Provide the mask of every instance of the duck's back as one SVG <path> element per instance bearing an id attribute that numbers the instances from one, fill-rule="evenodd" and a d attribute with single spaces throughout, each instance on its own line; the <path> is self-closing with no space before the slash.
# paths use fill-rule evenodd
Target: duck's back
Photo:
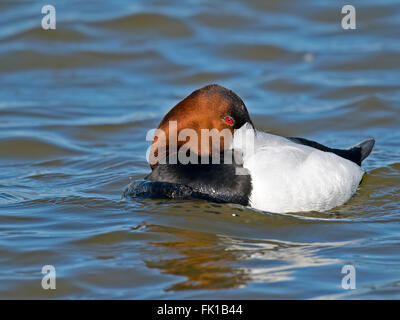
<path id="1" fill-rule="evenodd" d="M 279 213 L 286 212 L 309 211 L 324 211 L 340 205 L 349 200 L 356 190 L 364 173 L 360 166 L 331 152 L 326 152 L 304 145 L 296 143 L 286 138 L 257 131 L 254 137 L 254 148 L 248 149 L 244 148 L 243 166 L 248 169 L 251 175 L 252 189 L 249 201 L 252 207 L 262 210 Z M 234 141 L 234 148 L 238 149 L 238 141 Z"/>

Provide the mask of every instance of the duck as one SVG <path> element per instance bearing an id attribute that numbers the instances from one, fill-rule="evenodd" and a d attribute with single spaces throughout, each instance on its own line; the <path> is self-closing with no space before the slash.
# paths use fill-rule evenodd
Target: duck
<path id="1" fill-rule="evenodd" d="M 222 203 L 232 203 L 271 213 L 285 213 L 311 211 L 325 212 L 346 203 L 357 191 L 365 172 L 361 167 L 362 162 L 371 152 L 375 143 L 373 138 L 367 139 L 347 149 L 331 148 L 305 138 L 281 136 L 257 130 L 242 99 L 231 90 L 216 84 L 210 84 L 194 91 L 178 103 L 163 117 L 156 130 L 159 134 L 154 134 L 147 156 L 151 171 L 143 180 L 127 189 L 124 195 L 139 196 L 145 194 L 155 197 L 186 199 L 193 198 Z M 209 134 L 203 136 L 203 131 Z"/>

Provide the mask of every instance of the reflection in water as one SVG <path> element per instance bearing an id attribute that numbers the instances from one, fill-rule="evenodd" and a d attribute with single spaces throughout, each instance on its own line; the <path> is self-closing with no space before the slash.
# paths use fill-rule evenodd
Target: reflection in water
<path id="1" fill-rule="evenodd" d="M 318 255 L 321 248 L 332 246 L 343 246 L 346 242 L 324 243 L 295 243 L 286 241 L 266 240 L 259 241 L 251 240 L 236 240 L 231 238 L 227 238 L 229 245 L 226 249 L 235 252 L 239 260 L 256 260 L 261 261 L 263 266 L 255 268 L 246 268 L 246 271 L 253 282 L 273 282 L 290 280 L 294 279 L 294 270 L 301 268 L 318 266 L 341 263 L 339 259 L 327 258 Z"/>
<path id="2" fill-rule="evenodd" d="M 169 274 L 186 277 L 186 280 L 173 285 L 165 290 L 209 289 L 217 289 L 241 287 L 249 280 L 245 270 L 233 267 L 233 264 L 239 260 L 234 252 L 227 250 L 223 243 L 220 242 L 218 235 L 191 230 L 182 229 L 163 226 L 149 225 L 147 231 L 165 234 L 172 234 L 179 239 L 175 241 L 169 241 L 151 242 L 151 244 L 157 246 L 177 252 L 179 256 L 175 258 L 171 258 L 171 253 L 167 252 L 164 259 L 162 256 L 159 260 L 146 261 L 147 267 L 160 269 Z"/>
<path id="3" fill-rule="evenodd" d="M 331 247 L 337 247 L 350 243 L 348 242 L 314 243 L 297 243 L 273 240 L 236 239 L 228 236 L 171 227 L 155 225 L 147 225 L 147 232 L 153 232 L 171 235 L 179 239 L 172 241 L 149 242 L 151 244 L 165 249 L 163 258 L 145 261 L 147 267 L 159 269 L 169 274 L 186 277 L 186 279 L 173 285 L 165 290 L 212 289 L 222 289 L 243 287 L 250 282 L 275 282 L 293 280 L 295 271 L 300 268 L 319 266 L 340 263 L 340 260 L 321 256 L 319 252 L 322 248 Z M 170 251 L 178 252 L 178 257 L 170 258 L 174 255 Z"/>

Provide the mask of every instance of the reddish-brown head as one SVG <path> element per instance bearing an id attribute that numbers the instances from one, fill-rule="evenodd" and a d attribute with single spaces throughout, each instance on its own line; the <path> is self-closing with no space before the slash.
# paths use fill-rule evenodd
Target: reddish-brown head
<path id="1" fill-rule="evenodd" d="M 152 170 L 158 165 L 158 160 L 154 161 L 154 156 L 159 159 L 168 157 L 169 153 L 169 147 L 171 143 L 177 144 L 177 149 L 184 145 L 198 155 L 202 156 L 211 154 L 217 147 L 221 152 L 225 150 L 230 141 L 223 141 L 227 136 L 222 139 L 220 134 L 217 139 L 213 139 L 212 135 L 218 135 L 220 132 L 229 130 L 232 138 L 234 130 L 239 128 L 247 122 L 253 125 L 251 121 L 245 105 L 241 99 L 232 91 L 218 85 L 208 85 L 195 91 L 181 101 L 176 105 L 167 113 L 159 124 L 158 129 L 162 130 L 165 134 L 165 139 L 155 136 L 150 151 L 150 162 Z M 175 140 L 170 142 L 170 136 L 178 137 L 183 129 L 192 129 L 200 140 L 199 144 L 188 137 L 184 141 Z M 210 140 L 206 144 L 208 148 L 203 148 L 205 141 L 201 141 L 202 133 L 202 129 L 206 129 L 210 130 L 211 134 Z M 161 143 L 167 146 L 162 152 L 160 147 Z M 175 122 L 175 126 L 170 124 Z"/>

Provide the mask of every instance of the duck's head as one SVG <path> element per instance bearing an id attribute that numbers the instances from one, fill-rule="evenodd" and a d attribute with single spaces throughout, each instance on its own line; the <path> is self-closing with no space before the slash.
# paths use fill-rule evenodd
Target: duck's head
<path id="1" fill-rule="evenodd" d="M 183 146 L 188 150 L 200 156 L 207 156 L 216 150 L 222 152 L 227 149 L 231 142 L 235 130 L 248 123 L 254 128 L 246 107 L 241 98 L 232 91 L 216 84 L 212 84 L 199 89 L 193 92 L 177 104 L 164 116 L 157 129 L 166 134 L 164 135 L 155 135 L 150 151 L 149 158 L 150 165 L 153 170 L 156 167 L 161 159 L 164 159 L 171 155 L 171 144 L 177 147 L 177 151 Z M 190 132 L 196 134 L 198 138 L 196 141 L 192 136 L 187 136 L 188 130 L 182 131 L 190 128 Z M 208 129 L 211 136 L 202 136 L 202 129 Z"/>

